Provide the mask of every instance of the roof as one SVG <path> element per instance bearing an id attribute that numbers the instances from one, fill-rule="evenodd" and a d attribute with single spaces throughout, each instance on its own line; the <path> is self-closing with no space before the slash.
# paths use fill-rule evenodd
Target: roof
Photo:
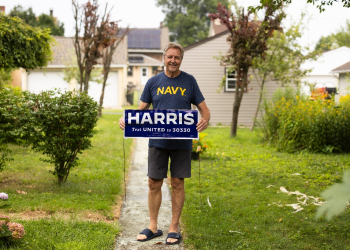
<path id="1" fill-rule="evenodd" d="M 74 39 L 73 37 L 68 37 L 54 36 L 56 43 L 52 48 L 53 52 L 53 59 L 49 64 L 49 66 L 56 66 L 61 65 L 59 66 L 65 65 L 71 63 L 75 56 Z M 127 64 L 127 45 L 126 38 L 123 39 L 123 40 L 118 46 L 113 56 L 112 60 L 111 65 L 116 65 Z"/>
<path id="2" fill-rule="evenodd" d="M 223 35 L 227 35 L 229 32 L 229 30 L 227 30 L 218 34 L 207 38 L 195 43 L 184 48 L 185 52 L 187 50 L 189 50 L 202 44 L 217 38 Z"/>
<path id="3" fill-rule="evenodd" d="M 133 66 L 134 65 L 143 66 L 141 65 L 148 66 L 163 66 L 163 64 L 162 62 L 158 60 L 143 54 L 129 54 L 129 65 Z"/>
<path id="4" fill-rule="evenodd" d="M 169 36 L 168 29 L 167 27 L 163 27 L 161 28 L 148 28 L 132 29 L 128 35 L 128 49 L 153 49 L 158 50 L 163 49 L 165 45 L 169 42 Z"/>
<path id="5" fill-rule="evenodd" d="M 301 66 L 302 69 L 312 69 L 312 71 L 307 75 L 310 76 L 333 76 L 334 73 L 339 73 L 332 71 L 332 70 L 337 68 L 348 62 L 350 57 L 350 48 L 344 46 L 339 48 L 331 50 L 321 54 L 317 59 L 318 60 L 309 60 L 303 63 Z"/>
<path id="6" fill-rule="evenodd" d="M 350 70 L 350 61 L 332 70 L 332 72 L 336 72 L 338 73 L 345 72 L 349 72 Z"/>

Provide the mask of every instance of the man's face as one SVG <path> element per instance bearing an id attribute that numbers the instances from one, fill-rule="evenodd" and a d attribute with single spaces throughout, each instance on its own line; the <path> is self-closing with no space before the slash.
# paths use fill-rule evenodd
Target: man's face
<path id="1" fill-rule="evenodd" d="M 179 71 L 180 66 L 182 61 L 181 54 L 180 50 L 176 48 L 169 48 L 166 53 L 164 57 L 164 63 L 167 70 L 168 71 L 173 73 Z"/>

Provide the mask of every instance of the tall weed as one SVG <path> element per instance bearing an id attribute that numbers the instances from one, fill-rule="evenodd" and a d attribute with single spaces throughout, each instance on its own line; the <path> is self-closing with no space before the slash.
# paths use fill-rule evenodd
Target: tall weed
<path id="1" fill-rule="evenodd" d="M 287 89 L 281 90 L 275 93 L 271 101 L 265 103 L 264 108 L 265 114 L 263 118 L 263 130 L 265 139 L 280 150 L 291 152 L 304 149 L 315 152 L 329 153 L 336 152 L 350 152 L 350 145 L 348 142 L 350 139 L 349 121 L 350 113 L 350 99 L 343 98 L 338 106 L 331 100 L 319 100 L 311 101 L 299 94 L 298 90 Z"/>

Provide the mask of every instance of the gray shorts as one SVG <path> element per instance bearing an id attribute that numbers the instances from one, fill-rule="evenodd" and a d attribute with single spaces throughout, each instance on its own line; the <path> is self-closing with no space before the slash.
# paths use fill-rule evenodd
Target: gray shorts
<path id="1" fill-rule="evenodd" d="M 168 168 L 169 156 L 171 161 L 170 166 L 171 177 L 180 178 L 187 178 L 191 177 L 191 150 L 187 150 L 165 149 L 161 148 L 149 147 L 148 156 L 148 177 L 155 179 L 162 179 L 167 178 L 167 174 Z"/>

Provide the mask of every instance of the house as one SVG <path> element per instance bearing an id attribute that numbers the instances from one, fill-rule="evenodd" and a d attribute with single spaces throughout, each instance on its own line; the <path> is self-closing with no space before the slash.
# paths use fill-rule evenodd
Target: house
<path id="1" fill-rule="evenodd" d="M 227 29 L 223 32 L 215 31 L 214 28 L 212 33 L 209 32 L 212 36 L 205 39 L 194 44 L 184 48 L 185 52 L 181 67 L 182 70 L 194 76 L 206 100 L 206 103 L 211 112 L 211 116 L 210 125 L 216 125 L 220 124 L 225 125 L 230 125 L 232 121 L 233 105 L 234 101 L 235 85 L 236 80 L 234 74 L 228 74 L 225 67 L 221 65 L 219 60 L 215 57 L 226 54 L 229 49 L 229 44 L 226 40 L 229 33 Z M 252 124 L 254 115 L 258 104 L 258 99 L 260 91 L 260 87 L 258 82 L 255 78 L 251 78 L 248 86 L 247 91 L 244 95 L 241 103 L 238 120 L 238 125 L 250 126 Z M 265 83 L 265 92 L 270 95 L 281 86 L 270 80 Z M 218 93 L 219 86 L 223 76 L 226 76 L 226 82 Z M 248 75 L 253 75 L 251 70 Z"/>
<path id="2" fill-rule="evenodd" d="M 317 60 L 313 61 L 308 61 L 304 63 L 301 67 L 305 69 L 313 69 L 306 77 L 301 80 L 317 87 L 334 87 L 339 88 L 339 76 L 338 72 L 332 70 L 348 62 L 350 57 L 350 48 L 344 46 L 339 48 L 332 50 L 324 52 Z M 304 84 L 303 90 L 305 94 L 310 94 L 310 87 Z"/>
<path id="3" fill-rule="evenodd" d="M 340 96 L 350 95 L 350 61 L 348 61 L 348 62 L 332 70 L 331 72 L 335 74 L 339 74 L 338 92 Z"/>
<path id="4" fill-rule="evenodd" d="M 161 23 L 159 28 L 140 28 L 132 29 L 128 35 L 128 71 L 127 78 L 128 86 L 132 86 L 137 90 L 138 97 L 139 97 L 148 79 L 163 70 L 163 50 L 166 44 L 169 43 L 169 32 L 167 27 L 164 27 Z"/>
<path id="5" fill-rule="evenodd" d="M 54 37 L 57 43 L 53 48 L 53 61 L 50 62 L 48 66 L 41 69 L 27 70 L 29 71 L 21 70 L 21 84 L 22 90 L 27 90 L 34 93 L 39 93 L 44 90 L 49 90 L 57 88 L 68 90 L 79 89 L 79 84 L 74 80 L 69 83 L 62 78 L 64 77 L 63 70 L 67 64 L 72 63 L 72 60 L 75 56 L 75 51 L 73 42 L 75 38 L 69 37 Z M 104 100 L 104 108 L 121 108 L 125 103 L 125 91 L 127 80 L 127 38 L 124 38 L 122 42 L 119 45 L 113 57 L 105 91 Z M 102 89 L 102 85 L 95 82 L 90 82 L 88 93 L 95 101 L 99 102 Z M 97 65 L 96 67 L 101 67 L 101 65 Z"/>

